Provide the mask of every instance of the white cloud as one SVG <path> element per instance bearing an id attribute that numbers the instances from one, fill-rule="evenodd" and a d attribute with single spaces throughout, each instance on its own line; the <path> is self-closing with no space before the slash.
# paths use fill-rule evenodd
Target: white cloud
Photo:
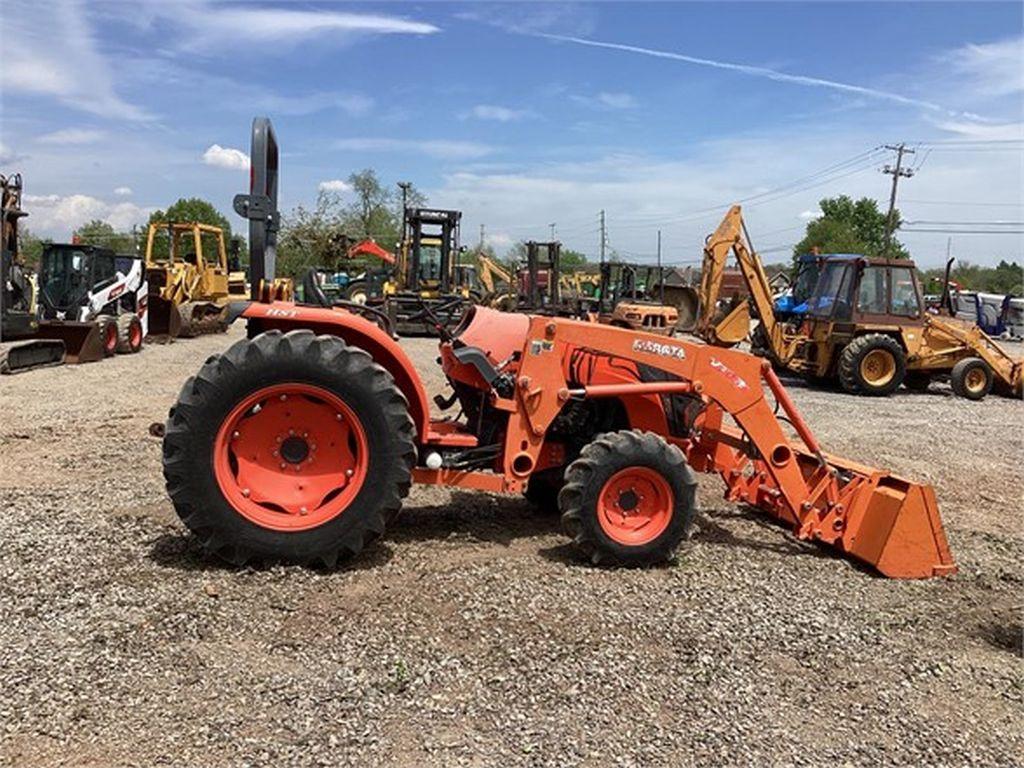
<path id="1" fill-rule="evenodd" d="M 248 155 L 242 151 L 234 148 L 223 147 L 218 144 L 212 144 L 204 153 L 202 158 L 204 163 L 211 166 L 233 170 L 249 170 L 250 160 Z"/>
<path id="2" fill-rule="evenodd" d="M 100 140 L 106 135 L 104 131 L 93 129 L 67 128 L 42 135 L 38 139 L 39 143 L 58 145 L 77 145 L 93 143 Z"/>
<path id="3" fill-rule="evenodd" d="M 995 124 L 987 122 L 953 121 L 946 121 L 935 124 L 941 129 L 958 135 L 967 139 L 997 141 L 1024 140 L 1024 123 L 1017 123 Z"/>
<path id="4" fill-rule="evenodd" d="M 258 43 L 271 44 L 270 52 L 281 51 L 284 46 L 316 39 L 328 39 L 335 45 L 359 41 L 369 35 L 403 34 L 410 35 L 426 35 L 439 32 L 440 28 L 433 24 L 390 15 L 287 8 L 247 7 L 191 0 L 187 2 L 160 4 L 154 12 L 184 27 L 188 31 L 179 40 L 180 47 L 207 55 L 223 52 L 229 48 Z"/>
<path id="5" fill-rule="evenodd" d="M 636 100 L 631 94 L 622 92 L 601 92 L 595 95 L 586 95 L 576 94 L 569 96 L 572 100 L 578 103 L 593 107 L 608 109 L 630 109 L 636 106 Z"/>
<path id="6" fill-rule="evenodd" d="M 950 111 L 932 102 L 878 89 L 805 75 L 789 74 L 763 67 L 697 57 L 674 52 L 653 49 L 631 45 L 593 40 L 575 36 L 551 34 L 540 32 L 534 35 L 551 40 L 681 62 L 701 66 L 732 71 L 742 74 L 805 86 L 824 88 L 920 107 L 936 111 Z"/>
<path id="7" fill-rule="evenodd" d="M 56 195 L 26 195 L 22 198 L 29 215 L 27 224 L 34 234 L 66 241 L 75 229 L 85 223 L 94 219 L 105 221 L 119 231 L 129 230 L 132 226 L 144 224 L 155 208 L 138 206 L 129 202 L 109 202 L 89 195 L 75 194 L 66 196 Z"/>
<path id="8" fill-rule="evenodd" d="M 6 165 L 20 161 L 21 157 L 2 142 L 0 142 L 0 165 Z"/>
<path id="9" fill-rule="evenodd" d="M 133 194 L 133 190 L 127 186 L 121 186 L 114 189 L 113 191 L 115 195 L 124 197 L 126 196 L 130 196 Z"/>
<path id="10" fill-rule="evenodd" d="M 507 122 L 516 121 L 530 116 L 533 114 L 531 110 L 523 109 L 514 109 L 502 106 L 494 105 L 476 105 L 467 113 L 462 117 L 471 117 L 482 120 L 502 122 Z"/>
<path id="11" fill-rule="evenodd" d="M 419 153 L 433 158 L 450 160 L 479 158 L 492 153 L 495 149 L 487 145 L 474 142 L 445 140 L 411 140 L 380 138 L 349 138 L 335 142 L 335 148 L 348 151 L 376 153 L 400 152 L 407 153 Z"/>
<path id="12" fill-rule="evenodd" d="M 54 0 L 48 4 L 30 0 L 6 0 L 4 11 L 4 58 L 0 73 L 0 89 L 9 94 L 32 94 L 50 96 L 66 105 L 110 119 L 139 121 L 151 118 L 146 111 L 124 100 L 116 91 L 110 67 L 100 51 L 86 16 L 86 4 L 80 0 Z"/>
<path id="13" fill-rule="evenodd" d="M 798 218 L 805 221 L 818 218 L 819 213 L 816 211 L 807 209 L 801 212 L 798 216 Z"/>
<path id="14" fill-rule="evenodd" d="M 971 90 L 995 97 L 1015 94 L 1024 91 L 1024 35 L 993 42 L 982 44 L 969 44 L 953 51 L 947 58 L 957 73 L 971 81 Z"/>
<path id="15" fill-rule="evenodd" d="M 339 179 L 321 181 L 318 185 L 318 190 L 325 192 L 344 193 L 351 190 L 351 185 L 344 181 Z"/>
<path id="16" fill-rule="evenodd" d="M 614 109 L 625 109 L 634 107 L 636 103 L 632 95 L 624 93 L 601 92 L 597 97 L 598 101 L 603 104 Z"/>

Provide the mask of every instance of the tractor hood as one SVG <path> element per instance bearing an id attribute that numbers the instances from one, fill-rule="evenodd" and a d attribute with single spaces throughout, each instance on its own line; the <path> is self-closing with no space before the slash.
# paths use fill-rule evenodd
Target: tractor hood
<path id="1" fill-rule="evenodd" d="M 474 367 L 463 365 L 452 354 L 453 345 L 474 347 L 482 351 L 494 367 L 508 359 L 512 354 L 523 350 L 529 329 L 530 315 L 502 312 L 473 304 L 464 314 L 454 333 L 452 341 L 441 343 L 442 366 L 446 375 L 453 380 L 481 388 L 487 388 Z"/>

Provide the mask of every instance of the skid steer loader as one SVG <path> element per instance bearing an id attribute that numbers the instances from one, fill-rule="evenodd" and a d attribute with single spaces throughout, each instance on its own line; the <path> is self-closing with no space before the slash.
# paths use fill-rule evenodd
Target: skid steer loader
<path id="1" fill-rule="evenodd" d="M 92 362 L 119 353 L 136 353 L 141 350 L 148 325 L 148 291 L 142 259 L 136 256 L 118 255 L 106 248 L 76 244 L 51 244 L 46 246 L 41 257 L 39 273 L 39 338 L 60 339 L 66 347 L 67 362 L 76 363 Z"/>
<path id="2" fill-rule="evenodd" d="M 342 307 L 254 299 L 239 310 L 248 323 L 248 337 L 205 363 L 184 385 L 163 429 L 163 467 L 168 493 L 179 516 L 207 550 L 236 564 L 259 558 L 334 566 L 384 533 L 413 482 L 556 499 L 566 532 L 583 556 L 596 564 L 642 565 L 671 559 L 694 519 L 696 472 L 719 474 L 730 500 L 750 505 L 789 526 L 799 538 L 827 544 L 893 578 L 923 578 L 955 572 L 932 488 L 825 453 L 770 367 L 759 358 L 737 351 L 564 318 L 505 313 L 469 306 L 453 331 L 444 326 L 446 308 L 423 302 L 418 315 L 440 335 L 440 363 L 454 394 L 438 406 L 460 406 L 460 417 L 433 419 L 422 381 L 402 347 L 373 321 Z M 251 190 L 235 199 L 235 209 L 249 217 L 253 280 L 272 277 L 277 217 L 278 146 L 269 119 L 257 118 L 253 123 Z"/>

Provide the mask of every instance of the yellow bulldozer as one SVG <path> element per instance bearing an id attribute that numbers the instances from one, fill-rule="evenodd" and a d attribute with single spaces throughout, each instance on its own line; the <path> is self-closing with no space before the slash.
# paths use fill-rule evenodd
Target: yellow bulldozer
<path id="1" fill-rule="evenodd" d="M 245 271 L 230 268 L 223 230 L 216 226 L 195 222 L 159 222 L 150 224 L 147 234 L 145 261 L 149 292 L 149 335 L 156 337 L 190 337 L 205 333 L 223 332 L 226 328 L 227 312 L 230 301 L 241 301 L 250 298 Z M 278 277 L 264 291 L 279 300 L 291 300 L 294 292 L 292 279 Z"/>

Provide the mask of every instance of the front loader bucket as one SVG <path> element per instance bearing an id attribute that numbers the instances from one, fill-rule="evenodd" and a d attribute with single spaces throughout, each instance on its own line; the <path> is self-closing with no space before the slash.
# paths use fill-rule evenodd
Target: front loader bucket
<path id="1" fill-rule="evenodd" d="M 85 363 L 98 361 L 104 358 L 104 353 L 99 324 L 95 323 L 65 322 L 59 321 L 42 321 L 39 326 L 37 334 L 38 338 L 57 340 L 63 342 L 66 353 L 65 359 L 66 363 Z"/>
<path id="2" fill-rule="evenodd" d="M 843 537 L 844 546 L 851 555 L 872 565 L 881 573 L 891 578 L 924 578 L 955 573 L 956 569 L 939 515 L 934 491 L 931 486 L 912 483 L 893 476 L 882 477 L 866 498 L 863 514 L 856 528 Z M 851 510 L 850 527 L 855 525 L 854 510 Z"/>
<path id="3" fill-rule="evenodd" d="M 150 295 L 148 310 L 148 337 L 162 337 L 168 339 L 176 338 L 180 333 L 182 320 L 178 305 L 157 295 Z"/>
<path id="4" fill-rule="evenodd" d="M 28 339 L 20 341 L 0 344 L 0 374 L 11 374 L 38 368 L 64 364 L 65 358 L 65 350 L 63 342 L 53 339 Z"/>

